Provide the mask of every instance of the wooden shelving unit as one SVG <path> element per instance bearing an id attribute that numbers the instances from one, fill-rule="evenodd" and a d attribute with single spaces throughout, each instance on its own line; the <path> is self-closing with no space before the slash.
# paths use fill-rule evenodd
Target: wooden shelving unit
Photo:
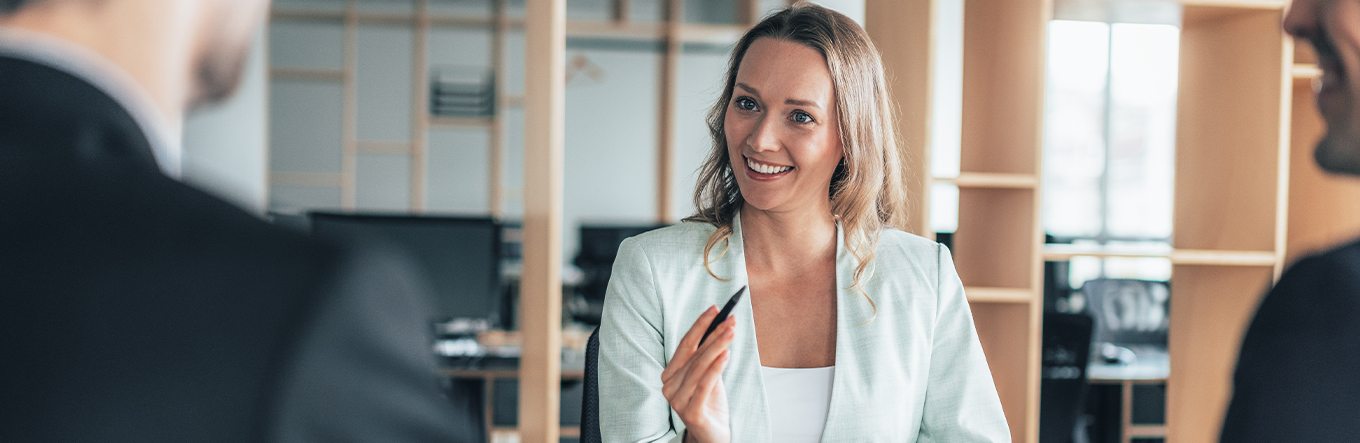
<path id="1" fill-rule="evenodd" d="M 1294 66 L 1292 41 L 1280 29 L 1285 3 L 1276 1 L 1185 3 L 1182 23 L 1175 183 L 1173 258 L 1169 337 L 1170 373 L 1167 383 L 1167 440 L 1181 442 L 1216 441 L 1231 391 L 1232 374 L 1243 334 L 1263 293 L 1268 289 L 1284 265 L 1290 173 L 1290 110 Z"/>
<path id="2" fill-rule="evenodd" d="M 941 0 L 872 0 L 866 3 L 866 26 L 884 58 L 894 97 L 903 116 L 899 126 L 908 160 L 908 189 L 915 210 L 910 218 L 913 232 L 929 237 L 929 191 L 933 182 L 951 183 L 959 187 L 959 220 L 952 251 L 1012 434 L 1013 442 L 1038 442 L 1038 424 L 1043 236 L 1040 225 L 1040 176 L 1046 34 L 1053 7 L 1049 0 L 971 0 L 964 3 L 961 173 L 955 178 L 931 178 L 929 170 L 930 123 L 931 107 L 935 37 L 940 28 L 937 16 Z"/>

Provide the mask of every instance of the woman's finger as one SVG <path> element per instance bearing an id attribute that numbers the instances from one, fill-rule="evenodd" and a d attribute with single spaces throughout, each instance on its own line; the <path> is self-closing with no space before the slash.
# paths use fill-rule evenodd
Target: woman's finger
<path id="1" fill-rule="evenodd" d="M 705 374 L 699 379 L 695 385 L 695 393 L 687 402 L 697 405 L 706 405 L 709 400 L 717 391 L 717 386 L 727 362 L 730 358 L 730 351 L 725 349 L 712 363 L 709 368 L 702 372 Z"/>
<path id="2" fill-rule="evenodd" d="M 687 364 L 687 368 L 673 378 L 679 382 L 672 396 L 689 404 L 689 399 L 696 393 L 696 383 L 705 375 L 705 371 L 712 366 L 712 362 L 720 355 L 727 351 L 727 347 L 732 342 L 734 335 L 734 328 L 726 324 L 719 328 L 699 350 Z"/>
<path id="3" fill-rule="evenodd" d="M 674 354 L 662 374 L 663 383 L 673 377 L 680 367 L 687 363 L 690 357 L 696 350 L 698 341 L 702 336 L 703 332 L 707 329 L 707 325 L 715 318 L 718 312 L 716 306 L 709 306 L 692 325 L 680 342 Z"/>

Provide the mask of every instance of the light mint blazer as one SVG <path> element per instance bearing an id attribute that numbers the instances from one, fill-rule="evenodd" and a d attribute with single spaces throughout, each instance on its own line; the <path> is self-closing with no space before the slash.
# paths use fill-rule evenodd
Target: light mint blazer
<path id="1" fill-rule="evenodd" d="M 857 261 L 844 249 L 844 235 L 838 232 L 836 368 L 823 442 L 1010 442 L 1010 434 L 974 325 L 962 286 L 947 248 L 926 239 L 896 230 L 884 230 L 878 247 L 872 276 L 863 287 L 877 305 L 877 315 L 864 295 L 850 288 Z M 707 307 L 722 304 L 747 281 L 739 216 L 727 252 L 710 266 L 726 282 L 713 277 L 703 268 L 703 248 L 714 227 L 700 223 L 682 223 L 623 241 L 609 281 L 600 330 L 599 376 L 600 420 L 604 442 L 681 441 L 683 424 L 662 395 L 661 374 L 686 331 Z M 770 443 L 771 434 L 750 300 L 763 294 L 750 294 L 734 309 L 737 331 L 723 379 L 727 390 L 733 443 Z M 715 258 L 723 246 L 719 243 L 710 255 Z"/>

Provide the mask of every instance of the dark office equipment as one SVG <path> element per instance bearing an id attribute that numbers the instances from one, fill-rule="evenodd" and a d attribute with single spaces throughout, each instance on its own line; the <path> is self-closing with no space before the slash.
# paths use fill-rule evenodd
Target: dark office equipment
<path id="1" fill-rule="evenodd" d="M 492 409 L 492 422 L 494 427 L 518 427 L 519 378 L 500 378 L 495 380 L 493 385 L 494 389 Z M 583 402 L 584 383 L 579 379 L 563 379 L 560 386 L 561 392 L 559 399 L 559 426 L 577 426 L 582 417 L 581 406 Z"/>
<path id="2" fill-rule="evenodd" d="M 599 419 L 598 368 L 599 330 L 597 327 L 589 337 L 587 346 L 584 376 L 584 389 L 581 424 L 581 443 L 601 443 L 602 439 Z"/>
<path id="3" fill-rule="evenodd" d="M 1106 344 L 1133 349 L 1158 349 L 1164 351 L 1167 344 L 1169 317 L 1169 288 L 1166 282 L 1125 279 L 1094 279 L 1083 284 L 1082 293 L 1085 298 L 1087 309 L 1095 319 L 1094 343 L 1099 346 Z"/>
<path id="4" fill-rule="evenodd" d="M 430 114 L 436 116 L 467 117 L 485 117 L 494 115 L 496 107 L 495 100 L 495 74 L 488 69 L 459 66 L 435 66 L 430 75 Z"/>
<path id="5" fill-rule="evenodd" d="M 935 235 L 936 237 L 936 241 L 952 251 L 952 238 L 954 234 L 952 233 L 937 232 Z"/>
<path id="6" fill-rule="evenodd" d="M 583 282 L 575 289 L 576 295 L 584 300 L 585 309 L 572 309 L 572 317 L 578 321 L 592 325 L 598 325 L 600 312 L 611 273 L 614 260 L 617 256 L 618 248 L 624 239 L 666 226 L 657 224 L 649 225 L 582 225 L 580 229 L 580 249 L 572 263 L 583 272 Z"/>
<path id="7" fill-rule="evenodd" d="M 1086 374 L 1093 326 L 1093 318 L 1084 314 L 1069 314 L 1045 311 L 1043 320 L 1040 422 L 1040 443 L 1068 443 L 1072 441 L 1082 412 L 1087 390 L 1089 385 Z"/>
<path id="8" fill-rule="evenodd" d="M 459 434 L 457 441 L 470 442 L 482 442 L 489 441 L 488 436 L 489 429 L 486 428 L 486 412 L 483 406 L 486 393 L 485 380 L 469 379 L 444 379 L 444 388 L 447 398 L 452 404 L 454 414 L 448 419 L 455 423 Z"/>
<path id="9" fill-rule="evenodd" d="M 298 212 L 289 212 L 271 211 L 267 213 L 267 220 L 274 225 L 292 230 L 297 232 L 306 233 L 310 232 L 310 220 L 306 213 Z"/>
<path id="10" fill-rule="evenodd" d="M 1069 275 L 1070 261 L 1044 261 L 1044 290 L 1043 295 L 1044 311 L 1063 311 L 1060 307 L 1066 306 L 1073 289 L 1069 281 Z M 1054 244 L 1071 243 L 1059 241 L 1053 235 L 1046 235 L 1045 244 Z"/>
<path id="11" fill-rule="evenodd" d="M 399 247 L 408 252 L 430 281 L 434 298 L 435 310 L 430 317 L 432 321 L 441 322 L 456 318 L 489 319 L 492 325 L 498 325 L 502 317 L 500 264 L 499 253 L 501 242 L 500 228 L 495 219 L 391 215 L 323 213 L 314 211 L 311 215 L 313 233 L 317 235 L 375 240 Z"/>

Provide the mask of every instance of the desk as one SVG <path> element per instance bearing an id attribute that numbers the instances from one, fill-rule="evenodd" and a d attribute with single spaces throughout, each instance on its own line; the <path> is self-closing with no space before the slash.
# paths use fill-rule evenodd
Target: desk
<path id="1" fill-rule="evenodd" d="M 517 384 L 519 376 L 518 359 L 501 358 L 474 365 L 441 367 L 438 371 L 441 376 L 453 382 L 460 381 L 473 381 L 482 383 L 483 402 L 481 406 L 484 415 L 483 419 L 488 443 L 518 442 L 518 428 L 505 422 L 510 418 L 506 414 L 513 410 L 517 424 Z M 564 365 L 561 372 L 561 378 L 564 384 L 573 384 L 574 390 L 564 389 L 561 397 L 563 405 L 562 410 L 564 420 L 569 414 L 573 420 L 564 422 L 572 423 L 580 419 L 581 401 L 580 395 L 571 395 L 579 392 L 585 375 L 583 367 L 572 367 Z M 559 425 L 560 433 L 563 442 L 579 441 L 580 429 L 578 425 Z M 501 414 L 497 415 L 497 391 L 506 391 L 500 400 L 504 402 L 514 401 L 514 407 L 502 406 Z"/>
<path id="2" fill-rule="evenodd" d="M 1164 419 L 1162 424 L 1133 424 L 1133 407 L 1134 385 L 1164 385 L 1169 375 L 1169 355 L 1165 350 L 1138 352 L 1134 362 L 1128 364 L 1088 363 L 1087 373 L 1090 383 L 1094 385 L 1118 385 L 1121 389 L 1120 420 L 1121 442 L 1128 443 L 1135 438 L 1166 438 L 1167 431 Z"/>

